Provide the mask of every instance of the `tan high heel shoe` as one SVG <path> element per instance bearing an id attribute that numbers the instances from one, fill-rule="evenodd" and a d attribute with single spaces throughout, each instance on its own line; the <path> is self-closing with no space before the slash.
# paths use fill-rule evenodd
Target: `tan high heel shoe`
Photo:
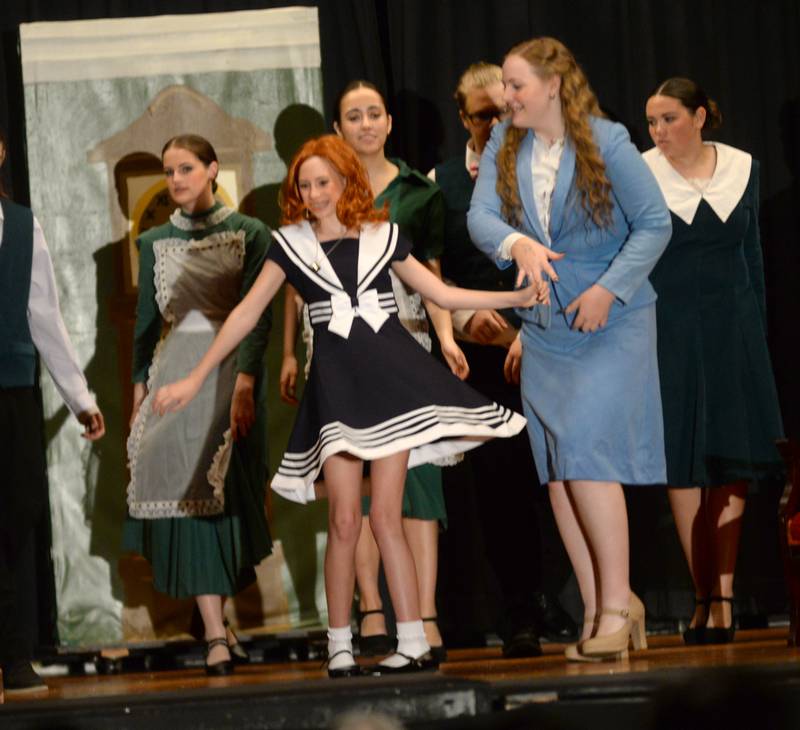
<path id="1" fill-rule="evenodd" d="M 625 609 L 618 609 L 606 608 L 602 609 L 601 614 L 612 615 L 618 615 L 626 619 L 625 624 L 618 631 L 602 636 L 596 636 L 579 643 L 578 651 L 585 656 L 592 657 L 597 657 L 603 660 L 627 659 L 629 640 L 631 641 L 635 650 L 648 648 L 645 629 L 645 609 L 640 599 L 632 592 L 629 607 Z"/>
<path id="2" fill-rule="evenodd" d="M 589 662 L 594 663 L 602 661 L 601 657 L 592 657 L 582 654 L 580 650 L 580 642 L 568 644 L 565 648 L 564 654 L 568 662 L 578 662 L 585 663 Z M 591 623 L 593 627 L 590 637 L 596 632 L 599 618 L 597 615 L 584 615 L 584 624 Z"/>

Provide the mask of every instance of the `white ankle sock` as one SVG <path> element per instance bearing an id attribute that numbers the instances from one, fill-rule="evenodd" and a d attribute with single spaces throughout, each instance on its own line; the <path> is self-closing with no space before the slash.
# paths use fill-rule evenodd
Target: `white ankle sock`
<path id="1" fill-rule="evenodd" d="M 354 665 L 354 660 L 352 652 L 352 634 L 350 626 L 348 626 L 337 628 L 329 627 L 328 632 L 328 653 L 329 661 L 328 665 L 329 669 L 339 669 Z"/>
<path id="2" fill-rule="evenodd" d="M 397 622 L 397 629 L 398 643 L 397 652 L 380 662 L 381 665 L 395 668 L 403 666 L 410 662 L 406 657 L 419 658 L 431 649 L 425 637 L 423 624 L 421 620 L 405 622 Z"/>

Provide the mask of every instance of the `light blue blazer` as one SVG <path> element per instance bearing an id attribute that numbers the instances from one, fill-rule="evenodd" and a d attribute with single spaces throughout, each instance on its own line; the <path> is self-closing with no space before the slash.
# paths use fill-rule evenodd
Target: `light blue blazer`
<path id="1" fill-rule="evenodd" d="M 518 312 L 524 321 L 548 328 L 554 315 L 567 318 L 563 311 L 573 299 L 593 284 L 600 284 L 615 295 L 616 300 L 609 315 L 609 324 L 629 310 L 654 303 L 656 295 L 647 277 L 670 240 L 671 222 L 669 211 L 656 180 L 622 125 L 601 118 L 591 117 L 592 130 L 606 167 L 606 175 L 612 187 L 612 224 L 603 229 L 591 221 L 582 206 L 575 182 L 575 150 L 570 138 L 566 139 L 551 203 L 550 232 L 552 250 L 566 254 L 564 258 L 553 263 L 560 280 L 554 284 L 550 306 L 540 305 Z M 531 164 L 535 134 L 531 129 L 521 142 L 517 157 L 517 178 L 522 206 L 522 224 L 517 230 L 501 217 L 501 203 L 496 191 L 497 172 L 496 157 L 509 122 L 496 125 L 481 158 L 479 172 L 468 215 L 468 227 L 473 242 L 502 269 L 513 263 L 499 258 L 500 246 L 508 234 L 518 231 L 542 243 L 547 241 L 535 208 Z"/>

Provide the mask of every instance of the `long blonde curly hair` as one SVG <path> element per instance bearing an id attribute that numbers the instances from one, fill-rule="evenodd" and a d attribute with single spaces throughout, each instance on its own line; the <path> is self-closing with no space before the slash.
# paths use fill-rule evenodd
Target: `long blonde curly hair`
<path id="1" fill-rule="evenodd" d="M 582 206 L 591 220 L 597 225 L 603 227 L 610 225 L 612 217 L 611 186 L 605 173 L 605 164 L 594 139 L 589 120 L 590 116 L 606 116 L 601 112 L 597 99 L 580 67 L 571 52 L 557 39 L 546 37 L 540 37 L 522 43 L 512 48 L 505 57 L 517 56 L 527 61 L 537 75 L 546 80 L 556 75 L 561 78 L 560 93 L 561 108 L 566 134 L 574 146 L 576 157 L 576 186 L 579 191 Z M 509 125 L 497 157 L 497 179 L 496 190 L 500 199 L 503 218 L 516 227 L 521 223 L 521 205 L 516 174 L 516 161 L 519 147 L 528 130 Z"/>

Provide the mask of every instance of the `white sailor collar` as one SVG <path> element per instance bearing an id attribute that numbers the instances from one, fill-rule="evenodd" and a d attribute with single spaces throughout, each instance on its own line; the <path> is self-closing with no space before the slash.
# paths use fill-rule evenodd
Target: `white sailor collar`
<path id="1" fill-rule="evenodd" d="M 313 230 L 307 220 L 299 223 L 284 226 L 273 232 L 273 236 L 293 262 L 302 270 L 304 274 L 322 288 L 332 294 L 345 289 L 326 256 L 322 253 Z M 360 231 L 357 268 L 357 294 L 363 293 L 390 259 L 397 246 L 399 229 L 396 224 L 387 223 L 365 224 Z"/>
<path id="2" fill-rule="evenodd" d="M 707 187 L 702 193 L 680 174 L 671 164 L 659 149 L 655 147 L 643 153 L 643 157 L 656 178 L 670 210 L 690 226 L 702 199 L 706 201 L 722 222 L 726 221 L 741 199 L 748 185 L 752 164 L 752 156 L 746 152 L 718 142 L 705 142 L 715 146 L 717 155 L 716 167 Z"/>

